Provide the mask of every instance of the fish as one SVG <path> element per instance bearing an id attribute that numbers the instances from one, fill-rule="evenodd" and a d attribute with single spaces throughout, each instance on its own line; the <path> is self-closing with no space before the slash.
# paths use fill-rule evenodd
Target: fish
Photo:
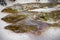
<path id="1" fill-rule="evenodd" d="M 60 24 L 56 24 L 58 25 L 54 24 L 43 23 L 45 22 L 42 23 L 41 21 L 40 25 L 36 26 L 38 25 L 30 25 L 18 24 L 12 24 L 4 27 L 4 29 L 5 29 L 11 32 L 16 33 L 22 33 L 25 34 L 23 33 L 31 34 L 39 36 L 41 35 L 50 28 L 53 27 L 60 28 Z M 42 24 L 42 25 L 41 26 L 41 24 Z"/>
<path id="2" fill-rule="evenodd" d="M 27 15 L 21 15 L 16 14 L 12 14 L 8 15 L 0 19 L 8 23 L 14 23 L 18 21 L 22 21 L 22 20 L 26 19 Z"/>
<path id="3" fill-rule="evenodd" d="M 48 21 L 56 23 L 59 22 L 60 18 L 60 10 L 53 10 L 55 11 L 47 12 L 41 12 L 37 14 L 35 14 L 32 16 L 33 20 L 38 21 L 40 21 L 48 23 Z"/>
<path id="4" fill-rule="evenodd" d="M 46 7 L 51 8 L 55 6 L 60 5 L 60 3 L 40 3 L 34 2 L 36 3 L 33 2 L 31 3 L 27 3 L 23 4 L 25 3 L 22 4 L 18 3 L 8 7 L 4 8 L 1 12 L 8 13 L 17 13 L 23 11 L 31 10 L 41 8 L 45 8 Z"/>
<path id="5" fill-rule="evenodd" d="M 37 21 L 39 22 L 32 20 L 25 20 L 21 22 L 19 22 L 5 26 L 4 29 L 8 30 L 15 33 L 26 33 L 36 35 L 41 35 L 42 34 L 46 31 L 51 27 L 59 27 L 60 29 L 60 24 L 58 23 L 50 24 L 45 22 L 39 21 L 41 22 Z M 31 25 L 31 23 L 32 23 L 32 24 Z"/>
<path id="6" fill-rule="evenodd" d="M 15 33 L 27 33 L 36 35 L 40 35 L 45 31 L 48 29 L 49 25 L 45 24 L 45 23 L 40 26 L 34 25 L 25 25 L 24 23 L 22 24 L 12 24 L 4 27 L 4 29 L 8 30 Z M 44 26 L 43 27 L 43 25 L 44 25 Z"/>
<path id="7" fill-rule="evenodd" d="M 9 25 L 5 27 L 5 29 L 10 30 L 16 33 L 26 33 L 32 31 L 37 31 L 38 28 L 36 26 L 32 25 Z"/>
<path id="8" fill-rule="evenodd" d="M 26 33 L 38 35 L 42 34 L 44 32 L 49 29 L 50 25 L 50 24 L 42 22 L 37 22 L 33 20 L 29 20 L 31 19 L 27 20 L 28 18 L 25 20 L 20 22 L 20 21 L 13 24 L 11 24 L 9 25 L 4 27 L 4 29 L 8 30 L 15 33 Z"/>
<path id="9" fill-rule="evenodd" d="M 6 19 L 7 17 L 8 19 L 14 18 L 15 17 L 15 15 L 18 16 L 18 15 L 25 15 L 26 14 L 27 16 L 23 16 L 24 19 L 26 17 L 27 19 L 31 18 L 32 20 L 35 20 L 35 21 L 42 21 L 42 22 L 45 22 L 48 23 L 49 20 L 51 22 L 53 21 L 53 22 L 59 22 L 60 19 L 60 10 L 51 11 L 51 12 L 36 12 L 36 11 L 23 11 L 23 12 L 19 12 L 19 13 L 17 13 L 14 15 L 13 13 L 13 16 L 9 16 L 9 15 L 4 18 L 1 19 L 6 21 L 10 21 Z M 15 18 L 16 20 L 9 20 L 13 22 L 13 21 L 16 21 L 17 20 L 17 23 L 20 19 L 19 18 L 21 17 L 19 17 L 18 18 L 17 17 Z M 8 17 L 11 17 L 11 18 Z M 28 17 L 30 17 L 28 18 Z M 18 19 L 19 19 L 19 20 Z"/>
<path id="10" fill-rule="evenodd" d="M 50 25 L 53 27 L 60 28 L 60 22 L 56 23 Z"/>
<path id="11" fill-rule="evenodd" d="M 29 11 L 25 11 L 21 12 L 12 14 L 10 14 L 0 19 L 8 23 L 16 23 L 16 22 L 24 20 L 30 17 L 34 14 L 38 13 L 39 12 Z"/>

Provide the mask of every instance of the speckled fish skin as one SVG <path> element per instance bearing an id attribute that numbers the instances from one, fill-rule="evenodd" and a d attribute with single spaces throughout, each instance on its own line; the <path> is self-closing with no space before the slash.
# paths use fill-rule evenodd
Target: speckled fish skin
<path id="1" fill-rule="evenodd" d="M 6 26 L 5 25 L 5 29 L 15 33 L 27 33 L 35 35 L 39 35 L 38 36 L 42 34 L 51 27 L 59 27 L 60 29 L 60 26 L 54 24 L 50 24 L 42 22 L 36 22 L 40 25 L 36 26 L 38 25 L 31 25 L 19 24 L 14 24 Z M 59 23 L 59 25 L 60 25 L 60 24 Z"/>
<path id="2" fill-rule="evenodd" d="M 28 33 L 35 34 L 39 35 L 50 27 L 50 25 L 46 23 L 42 22 L 37 22 L 33 20 L 32 20 L 29 18 L 25 19 L 25 20 L 20 22 L 20 21 L 16 23 L 6 26 L 5 29 L 9 30 L 16 33 Z"/>
<path id="3" fill-rule="evenodd" d="M 25 19 L 27 16 L 28 15 L 22 15 L 14 14 L 10 14 L 12 15 L 8 15 L 2 18 L 1 20 L 2 20 L 8 23 L 16 23 L 17 21 L 21 21 Z"/>
<path id="4" fill-rule="evenodd" d="M 56 23 L 50 25 L 53 27 L 55 27 L 60 28 L 60 22 Z"/>
<path id="5" fill-rule="evenodd" d="M 55 21 L 59 21 L 60 19 L 59 15 L 60 17 L 60 10 L 55 10 L 57 11 L 47 12 L 37 12 L 31 11 L 27 11 L 16 13 L 16 16 L 18 16 L 18 14 L 23 14 L 21 15 L 25 14 L 30 17 L 31 17 L 31 19 L 39 21 L 37 20 L 39 20 L 43 22 L 43 21 L 47 21 L 53 19 L 51 20 Z M 14 18 L 14 13 L 13 16 L 10 16 L 11 18 L 8 17 L 9 15 L 1 19 L 5 21 L 8 22 L 10 21 L 5 18 L 9 18 L 8 19 Z M 12 23 L 17 20 L 12 20 L 11 19 Z M 41 15 L 46 15 L 44 16 L 41 18 L 40 19 Z M 18 19 L 20 18 L 16 18 L 14 19 Z M 33 16 L 36 15 L 36 17 Z M 37 16 L 40 15 L 40 17 Z M 45 17 L 47 18 L 42 18 Z M 25 19 L 25 16 L 24 17 Z M 7 20 L 8 21 L 6 21 L 6 20 Z M 51 19 L 50 19 L 50 18 L 51 18 Z"/>
<path id="6" fill-rule="evenodd" d="M 4 28 L 12 31 L 16 33 L 26 33 L 32 31 L 37 31 L 37 27 L 34 25 L 9 25 Z"/>
<path id="7" fill-rule="evenodd" d="M 11 14 L 6 16 L 1 19 L 2 20 L 8 23 L 15 23 L 19 21 L 21 21 L 27 18 L 32 16 L 34 13 L 38 13 L 39 12 L 27 11 L 23 11 L 25 12 L 14 13 L 16 14 Z"/>
<path id="8" fill-rule="evenodd" d="M 31 25 L 19 24 L 15 24 L 6 26 L 5 29 L 9 30 L 16 33 L 29 33 L 33 34 L 37 35 L 35 34 L 39 35 L 43 32 L 49 28 L 49 25 L 45 23 L 44 24 L 40 23 L 43 25 L 39 25 L 39 27 L 36 25 Z M 42 29 L 42 27 L 43 27 L 43 28 Z"/>
<path id="9" fill-rule="evenodd" d="M 55 6 L 60 5 L 60 3 L 31 3 L 21 4 L 17 3 L 17 4 L 12 5 L 14 6 L 7 7 L 0 12 L 12 13 L 15 13 L 23 11 L 35 9 L 47 7 L 51 7 L 50 8 Z M 10 10 L 10 11 L 9 12 L 9 10 Z"/>
<path id="10" fill-rule="evenodd" d="M 60 17 L 60 10 L 54 10 L 56 11 L 48 12 L 42 12 L 33 16 L 33 19 L 37 21 L 47 22 L 48 20 L 56 22 L 58 21 L 59 23 Z M 34 18 L 34 16 L 35 16 L 35 17 Z"/>
<path id="11" fill-rule="evenodd" d="M 51 27 L 53 26 L 54 27 L 59 25 L 45 23 L 40 21 L 41 22 L 37 21 L 39 22 L 29 19 L 29 18 L 25 20 L 24 21 L 15 23 L 7 26 L 4 28 L 7 30 L 9 30 L 15 33 L 29 33 L 37 35 L 40 35 Z"/>
<path id="12" fill-rule="evenodd" d="M 34 7 L 39 8 L 50 7 L 50 8 L 55 6 L 60 5 L 60 3 L 41 3 L 37 2 L 35 3 L 29 3 L 23 4 L 24 8 L 26 6 L 28 9 L 28 5 Z M 25 6 L 24 7 L 24 5 L 25 5 Z"/>

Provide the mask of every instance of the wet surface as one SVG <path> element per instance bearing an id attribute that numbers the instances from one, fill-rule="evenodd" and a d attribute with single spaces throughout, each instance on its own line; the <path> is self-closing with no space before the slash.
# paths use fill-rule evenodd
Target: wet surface
<path id="1" fill-rule="evenodd" d="M 32 40 L 60 40 L 60 35 L 59 37 L 60 33 L 60 28 L 52 27 L 51 27 L 42 34 L 40 36 L 29 34 L 26 33 L 22 34 L 19 33 L 17 34 L 8 30 L 4 29 L 5 26 L 10 25 L 5 22 L 1 20 L 1 18 L 2 18 L 8 14 L 1 13 L 0 11 L 0 36 L 0 40 L 29 40 L 27 39 Z M 0 6 L 1 11 L 4 7 Z M 54 7 L 52 10 L 56 10 L 58 8 L 55 9 Z M 47 9 L 47 11 L 50 10 L 51 11 L 50 9 Z M 45 9 L 44 10 L 41 9 L 43 12 Z M 37 11 L 39 11 L 38 9 Z"/>

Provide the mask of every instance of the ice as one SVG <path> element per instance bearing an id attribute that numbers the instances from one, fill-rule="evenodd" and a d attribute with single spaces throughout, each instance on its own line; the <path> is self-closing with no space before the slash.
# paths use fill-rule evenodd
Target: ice
<path id="1" fill-rule="evenodd" d="M 2 13 L 0 12 L 0 40 L 60 40 L 60 28 L 54 28 L 52 27 L 47 30 L 42 34 L 38 36 L 36 35 L 28 34 L 24 33 L 26 34 L 20 34 L 14 33 L 8 30 L 4 29 L 5 26 L 10 25 L 5 22 L 1 20 L 1 18 L 7 15 L 7 14 Z M 5 7 L 0 6 L 0 10 L 1 10 Z M 48 9 L 47 11 L 49 11 Z M 38 11 L 39 11 L 39 10 L 38 9 Z M 43 9 L 43 11 L 44 11 L 44 10 Z"/>

